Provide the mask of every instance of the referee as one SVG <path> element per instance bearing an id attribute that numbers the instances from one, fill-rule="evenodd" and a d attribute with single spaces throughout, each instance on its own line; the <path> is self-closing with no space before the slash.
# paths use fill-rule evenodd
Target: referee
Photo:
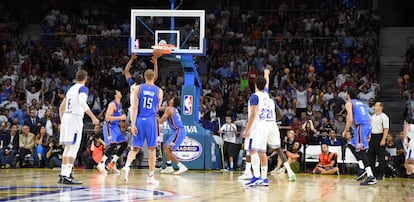
<path id="1" fill-rule="evenodd" d="M 374 172 L 377 179 L 382 179 L 384 174 L 385 166 L 386 162 L 385 161 L 385 146 L 386 138 L 388 134 L 389 130 L 389 117 L 382 112 L 383 108 L 383 104 L 380 102 L 376 102 L 374 107 L 375 111 L 371 118 L 372 122 L 372 132 L 371 137 L 369 142 L 368 157 L 371 164 L 371 168 L 375 168 L 376 157 L 379 163 L 379 169 Z"/>

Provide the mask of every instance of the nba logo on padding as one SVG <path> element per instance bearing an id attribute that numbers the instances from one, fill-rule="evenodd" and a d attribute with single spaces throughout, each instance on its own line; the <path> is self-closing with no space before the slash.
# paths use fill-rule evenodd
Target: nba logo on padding
<path id="1" fill-rule="evenodd" d="M 193 109 L 193 103 L 192 105 L 193 100 L 193 96 L 191 95 L 184 95 L 184 107 L 183 114 L 186 115 L 191 115 L 193 110 L 192 107 Z"/>

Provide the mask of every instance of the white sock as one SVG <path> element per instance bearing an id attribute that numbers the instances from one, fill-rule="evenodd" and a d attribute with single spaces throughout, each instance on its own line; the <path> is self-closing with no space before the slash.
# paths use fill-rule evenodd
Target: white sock
<path id="1" fill-rule="evenodd" d="M 246 162 L 244 174 L 248 174 L 251 175 L 252 174 L 251 170 L 252 166 L 251 162 Z"/>
<path id="2" fill-rule="evenodd" d="M 232 162 L 230 162 L 230 168 L 234 168 L 234 163 Z"/>
<path id="3" fill-rule="evenodd" d="M 105 163 L 108 158 L 105 154 L 102 158 L 101 163 L 100 161 L 101 164 L 105 164 Z"/>
<path id="4" fill-rule="evenodd" d="M 262 179 L 267 179 L 267 175 L 268 167 L 266 166 L 262 166 L 261 169 L 261 175 Z"/>
<path id="5" fill-rule="evenodd" d="M 369 166 L 368 165 L 365 169 L 367 173 L 368 178 L 369 177 L 373 177 L 373 173 L 371 167 Z"/>
<path id="6" fill-rule="evenodd" d="M 62 164 L 61 166 L 61 170 L 60 175 L 62 176 L 66 176 L 65 173 L 66 173 L 67 165 L 68 164 Z"/>
<path id="7" fill-rule="evenodd" d="M 290 176 L 294 175 L 294 173 L 290 166 L 289 162 L 284 162 L 283 164 L 286 170 L 287 170 L 288 176 Z"/>
<path id="8" fill-rule="evenodd" d="M 154 176 L 154 171 L 149 171 L 148 177 L 149 176 L 150 177 Z"/>
<path id="9" fill-rule="evenodd" d="M 73 164 L 67 164 L 64 176 L 70 177 L 71 171 L 72 173 Z"/>
<path id="10" fill-rule="evenodd" d="M 253 176 L 257 178 L 260 177 L 260 158 L 258 154 L 256 153 L 257 154 L 252 154 L 251 157 L 251 161 L 253 172 Z"/>
<path id="11" fill-rule="evenodd" d="M 119 158 L 119 156 L 115 155 L 114 155 L 112 159 L 112 163 L 113 161 L 116 165 L 116 163 Z"/>
<path id="12" fill-rule="evenodd" d="M 359 168 L 361 169 L 365 169 L 365 168 L 364 164 L 362 160 L 359 160 L 358 163 Z"/>

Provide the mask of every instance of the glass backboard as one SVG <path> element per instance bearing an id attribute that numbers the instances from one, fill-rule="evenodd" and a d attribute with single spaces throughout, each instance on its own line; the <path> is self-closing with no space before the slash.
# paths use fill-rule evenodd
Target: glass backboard
<path id="1" fill-rule="evenodd" d="M 138 55 L 152 55 L 153 49 L 158 47 L 158 44 L 168 44 L 171 54 L 176 55 L 186 54 L 197 55 L 205 55 L 205 10 L 161 10 L 131 9 L 131 28 L 129 44 L 129 49 L 131 53 L 135 53 Z"/>

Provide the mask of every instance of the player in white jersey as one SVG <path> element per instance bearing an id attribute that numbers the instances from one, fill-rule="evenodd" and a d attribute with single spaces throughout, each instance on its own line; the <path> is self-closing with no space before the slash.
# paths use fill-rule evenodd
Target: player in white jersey
<path id="1" fill-rule="evenodd" d="M 82 182 L 74 179 L 71 174 L 74 162 L 80 146 L 83 128 L 83 118 L 85 113 L 91 118 L 94 125 L 98 125 L 99 121 L 92 112 L 86 102 L 89 91 L 85 85 L 88 75 L 85 70 L 81 70 L 76 73 L 76 84 L 69 88 L 65 95 L 65 97 L 59 107 L 59 113 L 61 121 L 60 138 L 60 144 L 64 146 L 64 150 L 62 160 L 61 172 L 59 176 L 59 183 L 68 184 L 81 184 Z"/>
<path id="2" fill-rule="evenodd" d="M 406 173 L 408 177 L 413 178 L 414 176 L 414 125 L 412 124 L 408 124 L 406 121 L 404 124 L 404 134 L 403 145 L 406 152 L 406 158 L 405 163 L 404 165 L 406 169 Z"/>
<path id="3" fill-rule="evenodd" d="M 274 102 L 265 91 L 266 86 L 268 89 L 269 75 L 270 71 L 266 68 L 265 73 L 265 77 L 261 76 L 257 77 L 255 81 L 255 93 L 250 96 L 249 103 L 249 116 L 247 125 L 243 135 L 244 138 L 248 138 L 248 145 L 253 171 L 253 177 L 250 182 L 246 183 L 246 186 L 255 186 L 257 185 L 268 186 L 269 184 L 267 177 L 267 159 L 266 152 L 268 143 L 273 149 L 280 148 L 280 137 L 279 130 L 276 123 L 275 104 Z M 289 166 L 288 170 L 291 170 Z"/>

